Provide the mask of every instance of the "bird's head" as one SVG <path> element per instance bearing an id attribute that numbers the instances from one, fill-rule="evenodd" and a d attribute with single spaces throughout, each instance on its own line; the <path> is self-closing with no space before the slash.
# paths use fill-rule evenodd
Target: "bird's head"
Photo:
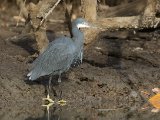
<path id="1" fill-rule="evenodd" d="M 76 18 L 78 19 L 74 20 L 72 24 L 78 28 L 78 29 L 82 28 L 86 28 L 93 27 L 93 25 L 92 25 L 82 18 Z"/>

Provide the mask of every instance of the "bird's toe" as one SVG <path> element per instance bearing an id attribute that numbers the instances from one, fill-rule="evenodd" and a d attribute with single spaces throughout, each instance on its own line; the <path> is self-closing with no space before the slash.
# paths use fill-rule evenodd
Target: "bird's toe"
<path id="1" fill-rule="evenodd" d="M 54 101 L 50 98 L 49 93 L 46 98 L 42 98 L 43 101 L 48 101 L 50 103 L 54 103 Z"/>

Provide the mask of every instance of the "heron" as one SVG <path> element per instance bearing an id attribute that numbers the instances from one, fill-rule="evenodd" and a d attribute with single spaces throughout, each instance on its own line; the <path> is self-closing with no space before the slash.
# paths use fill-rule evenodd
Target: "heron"
<path id="1" fill-rule="evenodd" d="M 28 74 L 29 80 L 33 81 L 42 76 L 50 75 L 49 76 L 48 91 L 47 100 L 50 100 L 49 93 L 50 85 L 52 78 L 54 75 L 58 75 L 58 82 L 61 82 L 61 74 L 67 71 L 68 71 L 72 64 L 73 64 L 77 61 L 80 60 L 80 63 L 82 63 L 83 55 L 83 51 L 84 35 L 80 28 L 86 28 L 93 27 L 92 25 L 82 18 L 78 18 L 72 22 L 72 34 L 73 36 L 71 38 L 66 36 L 63 36 L 55 39 L 54 41 L 50 42 L 48 46 L 43 53 L 38 56 L 32 64 L 32 66 L 31 70 Z"/>

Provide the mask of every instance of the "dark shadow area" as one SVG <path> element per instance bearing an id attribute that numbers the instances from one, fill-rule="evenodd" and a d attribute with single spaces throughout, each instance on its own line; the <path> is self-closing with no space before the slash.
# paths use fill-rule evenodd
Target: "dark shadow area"
<path id="1" fill-rule="evenodd" d="M 98 63 L 93 60 L 89 60 L 84 58 L 83 61 L 84 62 L 88 63 L 93 66 L 103 68 L 107 66 L 104 64 Z"/>
<path id="2" fill-rule="evenodd" d="M 33 35 L 23 35 L 21 36 L 22 35 L 18 36 L 18 39 L 11 40 L 11 43 L 15 45 L 19 46 L 31 54 L 31 55 L 35 53 L 38 53 L 37 46 L 36 48 L 36 43 L 35 39 Z M 46 33 L 47 37 L 50 43 L 51 42 L 56 38 L 54 31 L 50 30 L 47 30 Z"/>
<path id="3" fill-rule="evenodd" d="M 138 32 L 147 33 L 155 32 L 159 31 L 160 33 L 160 28 L 158 27 L 156 28 L 151 28 L 138 30 Z"/>
<path id="4" fill-rule="evenodd" d="M 96 42 L 91 46 L 94 46 L 94 49 L 97 45 L 99 48 L 100 49 L 105 49 L 103 50 L 99 51 L 102 53 L 101 56 L 103 55 L 108 56 L 106 57 L 102 57 L 105 58 L 106 62 L 99 62 L 97 58 L 97 57 L 93 58 L 93 60 L 92 60 L 89 58 L 85 58 L 84 61 L 92 65 L 93 66 L 101 68 L 109 67 L 115 69 L 121 78 L 126 78 L 121 81 L 126 84 L 126 85 L 129 89 L 133 89 L 137 91 L 138 90 L 134 83 L 129 78 L 127 73 L 122 70 L 124 70 L 126 69 L 121 63 L 124 58 L 123 59 L 122 52 L 122 47 L 124 43 L 125 43 L 127 39 L 132 37 L 134 35 L 129 35 L 129 33 L 126 33 L 123 38 L 123 35 L 121 35 L 121 32 L 110 32 L 106 31 L 106 33 L 105 32 L 100 35 L 98 36 L 103 36 L 98 38 L 97 42 Z M 115 86 L 114 86 L 115 88 L 118 84 L 116 80 L 112 81 L 115 82 Z M 92 54 L 94 53 L 93 48 L 89 48 L 92 49 Z M 84 80 L 88 80 L 86 77 Z M 105 36 L 104 33 L 107 34 Z M 92 56 L 94 56 L 93 54 Z M 105 45 L 105 48 L 104 47 Z"/>
<path id="5" fill-rule="evenodd" d="M 121 69 L 121 57 L 122 59 L 121 47 L 123 43 L 123 41 L 115 37 L 114 40 L 112 36 L 112 38 L 109 38 L 105 37 L 106 41 L 106 43 L 108 46 L 108 55 L 107 66 L 112 67 L 115 69 Z"/>
<path id="6" fill-rule="evenodd" d="M 13 44 L 19 46 L 31 54 L 33 54 L 38 51 L 34 48 L 33 49 L 33 44 L 35 44 L 35 42 L 34 37 L 30 36 L 18 36 L 19 38 L 12 41 L 11 39 L 11 43 Z"/>
<path id="7" fill-rule="evenodd" d="M 122 56 L 122 49 L 123 45 L 129 37 L 129 40 L 130 38 L 131 40 L 133 35 L 129 35 L 129 32 L 126 38 L 125 39 L 119 38 L 116 36 L 118 33 L 116 35 L 116 31 L 115 34 L 115 36 L 104 36 L 103 39 L 105 39 L 106 45 L 107 43 L 108 48 L 106 52 L 108 52 L 108 57 L 106 65 L 106 67 L 110 67 L 114 69 L 116 69 L 116 70 L 120 77 L 124 78 L 122 79 L 121 79 L 124 84 L 128 87 L 128 89 L 136 91 L 138 93 L 138 97 L 141 99 L 140 104 L 142 104 L 144 100 L 144 99 L 141 95 L 139 91 L 137 86 L 135 84 L 130 78 L 127 72 L 123 71 L 126 69 L 122 64 L 123 63 L 121 63 L 124 58 L 124 56 Z M 118 84 L 119 83 L 115 80 L 112 82 L 115 82 L 115 89 Z"/>
<path id="8" fill-rule="evenodd" d="M 54 41 L 56 37 L 55 32 L 52 30 L 47 30 L 46 32 L 47 38 L 49 41 L 50 42 Z"/>
<path id="9" fill-rule="evenodd" d="M 123 38 L 123 35 L 120 35 L 122 33 L 118 33 L 119 35 L 118 35 L 114 32 L 110 31 L 106 31 L 98 35 L 99 37 L 98 36 L 97 40 L 93 41 L 89 47 L 87 48 L 85 56 L 83 60 L 83 61 L 88 63 L 94 66 L 102 68 L 107 67 L 112 67 L 116 69 L 121 69 L 121 58 L 122 60 L 121 48 L 122 44 L 126 41 L 122 38 L 119 38 L 122 36 Z M 125 37 L 127 36 L 125 35 L 124 35 Z M 86 55 L 87 54 L 89 55 Z"/>

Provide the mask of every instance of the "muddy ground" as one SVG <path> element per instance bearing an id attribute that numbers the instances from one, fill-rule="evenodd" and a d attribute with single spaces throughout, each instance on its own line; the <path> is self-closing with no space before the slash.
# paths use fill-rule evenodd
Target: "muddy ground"
<path id="1" fill-rule="evenodd" d="M 90 45 L 85 46 L 85 50 L 83 64 L 75 68 L 73 68 L 64 75 L 63 74 L 62 83 L 58 84 L 54 79 L 52 83 L 52 87 L 57 93 L 52 92 L 51 97 L 56 101 L 62 98 L 67 101 L 67 105 L 64 106 L 54 105 L 50 108 L 50 119 L 59 120 L 115 120 L 139 120 L 143 119 L 156 120 L 160 119 L 159 115 L 155 113 L 151 113 L 152 106 L 147 102 L 148 98 L 153 95 L 151 89 L 155 87 L 160 87 L 160 30 L 158 29 L 148 30 L 130 30 L 108 31 L 100 33 L 94 41 Z M 0 66 L 0 120 L 43 120 L 47 119 L 46 108 L 42 107 L 42 98 L 46 96 L 47 77 L 44 77 L 34 82 L 28 81 L 26 75 L 28 72 L 33 58 L 31 57 L 36 51 L 34 40 L 27 38 L 22 40 L 14 41 L 7 39 L 20 34 L 24 27 L 24 23 L 20 23 L 20 27 L 16 27 L 16 23 L 12 16 L 19 14 L 15 7 L 11 7 L 7 10 L 0 10 Z M 48 23 L 49 34 L 52 35 L 68 34 L 67 24 L 57 23 Z M 64 19 L 63 14 L 58 11 L 52 14 L 54 19 Z M 148 91 L 149 95 L 143 94 Z M 141 109 L 147 106 L 145 110 Z"/>

